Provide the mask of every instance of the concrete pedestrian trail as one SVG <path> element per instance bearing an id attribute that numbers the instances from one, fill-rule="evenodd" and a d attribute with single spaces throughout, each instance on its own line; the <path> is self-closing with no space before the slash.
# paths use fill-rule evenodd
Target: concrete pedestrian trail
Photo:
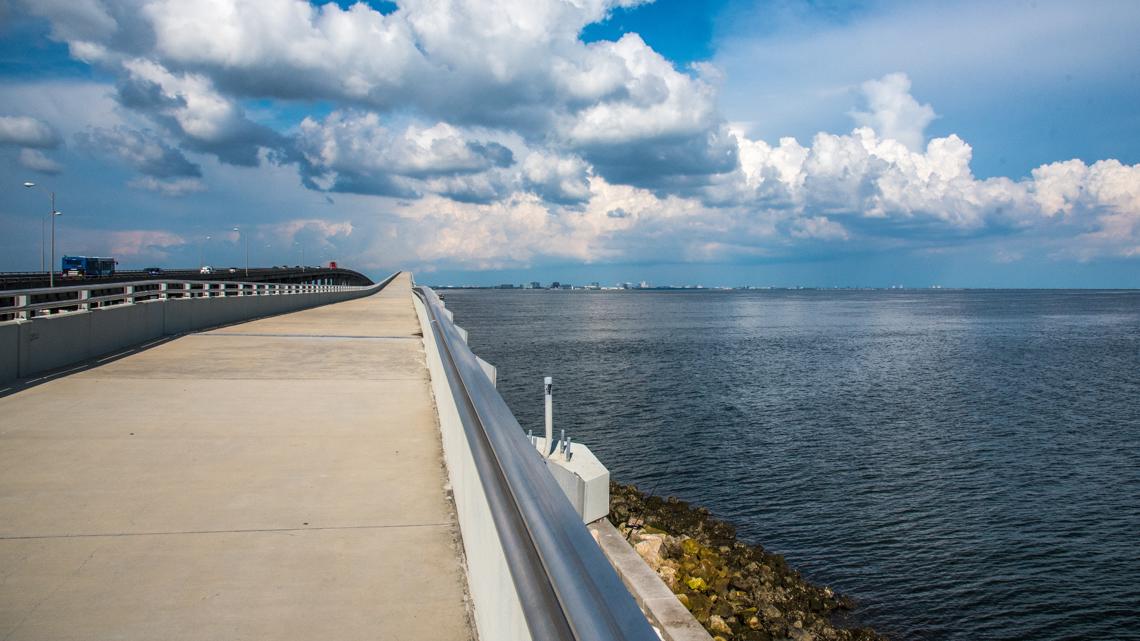
<path id="1" fill-rule="evenodd" d="M 454 511 L 447 497 L 438 428 L 408 274 L 401 274 L 380 293 L 364 298 L 197 333 L 0 398 L 0 640 L 135 639 L 329 639 L 471 639 Z"/>

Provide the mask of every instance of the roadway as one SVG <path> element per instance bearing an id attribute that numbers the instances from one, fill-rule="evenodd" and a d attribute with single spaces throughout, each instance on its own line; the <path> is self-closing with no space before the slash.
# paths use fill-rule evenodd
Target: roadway
<path id="1" fill-rule="evenodd" d="M 455 514 L 447 495 L 438 426 L 407 274 L 401 274 L 381 292 L 369 297 L 193 334 L 0 398 L 0 639 L 7 641 L 46 639 L 471 639 Z"/>
<path id="2" fill-rule="evenodd" d="M 247 274 L 245 269 L 237 268 L 231 273 L 228 268 L 220 268 L 211 274 L 201 274 L 198 269 L 168 269 L 157 275 L 150 275 L 144 270 L 119 270 L 113 276 L 91 277 L 66 277 L 57 272 L 55 276 L 55 286 L 86 285 L 94 283 L 112 283 L 147 280 L 192 280 L 297 283 L 322 282 L 326 284 L 362 286 L 372 285 L 373 281 L 361 273 L 346 268 L 312 267 L 251 267 Z M 0 272 L 0 290 L 48 288 L 49 278 L 45 272 Z"/>

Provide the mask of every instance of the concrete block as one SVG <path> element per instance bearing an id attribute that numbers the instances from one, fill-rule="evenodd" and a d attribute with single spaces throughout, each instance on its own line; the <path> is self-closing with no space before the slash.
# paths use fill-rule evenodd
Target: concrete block
<path id="1" fill-rule="evenodd" d="M 162 332 L 161 318 L 156 322 L 156 311 L 160 312 L 155 303 L 142 303 L 129 305 L 121 305 L 91 310 L 89 356 L 94 357 L 116 352 L 131 346 L 160 337 Z"/>
<path id="2" fill-rule="evenodd" d="M 19 377 L 20 347 L 20 325 L 28 321 L 6 321 L 0 323 L 0 386 L 13 381 Z"/>
<path id="3" fill-rule="evenodd" d="M 493 386 L 497 387 L 497 368 L 481 358 L 476 356 L 477 361 L 485 375 L 487 376 Z"/>
<path id="4" fill-rule="evenodd" d="M 195 320 L 195 312 L 199 307 L 200 299 L 170 299 L 163 304 L 164 318 L 164 325 L 163 334 L 168 335 L 174 335 L 183 333 L 197 328 Z"/>
<path id="5" fill-rule="evenodd" d="M 27 377 L 36 375 L 90 358 L 91 320 L 91 312 L 75 312 L 35 318 L 21 326 L 20 352 L 21 352 L 19 377 Z"/>
<path id="6" fill-rule="evenodd" d="M 585 523 L 589 523 L 609 515 L 609 484 L 610 476 L 607 469 L 585 445 L 574 442 L 571 447 L 571 456 L 568 461 L 558 451 L 546 459 L 548 469 Z M 536 447 L 540 453 L 547 451 L 545 437 L 536 437 Z"/>

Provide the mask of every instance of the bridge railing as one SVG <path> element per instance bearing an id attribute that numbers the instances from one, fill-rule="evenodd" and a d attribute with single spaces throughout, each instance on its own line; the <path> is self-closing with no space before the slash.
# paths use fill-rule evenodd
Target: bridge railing
<path id="1" fill-rule="evenodd" d="M 154 279 L 116 283 L 93 283 L 82 285 L 16 290 L 0 291 L 0 321 L 33 318 L 135 303 L 145 301 L 190 298 L 214 298 L 236 296 L 271 296 L 356 291 L 366 287 L 310 284 L 291 284 L 252 282 Z"/>
<path id="2" fill-rule="evenodd" d="M 432 289 L 417 286 L 416 293 L 423 304 L 429 366 L 439 409 L 445 452 L 469 567 L 469 585 L 475 605 L 476 622 L 483 638 L 565 641 L 656 641 L 658 637 L 600 549 L 479 362 L 466 343 L 465 333 L 452 322 L 452 316 Z"/>
<path id="3" fill-rule="evenodd" d="M 377 285 L 356 286 L 161 279 L 108 283 L 92 283 L 51 288 L 0 291 L 0 395 L 11 388 L 5 386 L 20 379 L 31 379 L 113 355 L 163 338 L 371 295 L 390 283 L 395 274 Z"/>

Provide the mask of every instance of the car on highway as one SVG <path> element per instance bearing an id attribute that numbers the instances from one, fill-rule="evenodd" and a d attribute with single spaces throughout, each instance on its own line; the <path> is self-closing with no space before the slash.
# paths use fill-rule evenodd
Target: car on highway
<path id="1" fill-rule="evenodd" d="M 145 270 L 146 274 L 150 276 L 157 276 L 163 274 L 163 269 L 159 267 L 146 267 Z"/>
<path id="2" fill-rule="evenodd" d="M 200 274 L 213 274 L 214 272 L 215 271 L 213 267 L 207 265 L 200 268 Z"/>

